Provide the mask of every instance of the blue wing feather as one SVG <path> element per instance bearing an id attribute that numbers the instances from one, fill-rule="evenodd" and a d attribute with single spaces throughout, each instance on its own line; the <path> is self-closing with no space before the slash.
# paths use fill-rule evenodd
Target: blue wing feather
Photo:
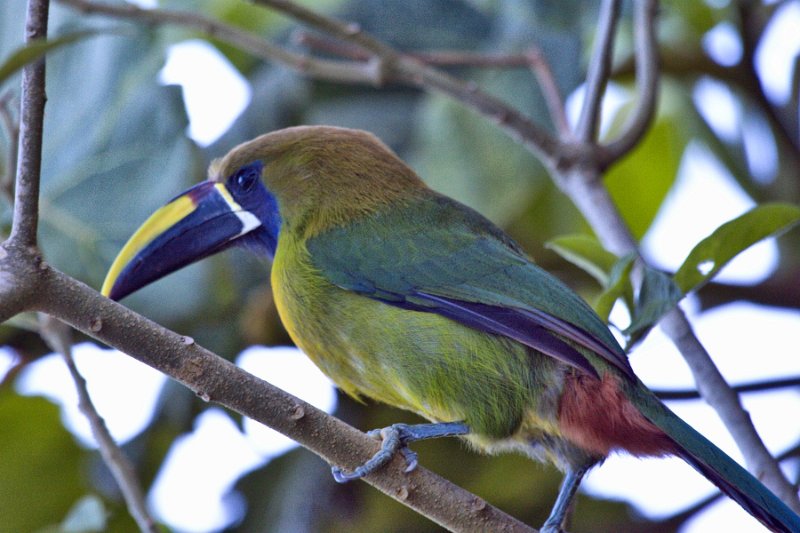
<path id="1" fill-rule="evenodd" d="M 427 191 L 424 195 L 407 204 L 369 215 L 343 226 L 328 230 L 308 240 L 307 245 L 313 263 L 331 282 L 341 287 L 390 304 L 419 311 L 434 312 L 473 328 L 506 336 L 595 376 L 597 371 L 585 354 L 573 345 L 581 346 L 605 360 L 633 379 L 633 373 L 625 354 L 603 322 L 585 302 L 557 279 L 534 264 L 510 238 L 478 213 L 448 198 Z"/>

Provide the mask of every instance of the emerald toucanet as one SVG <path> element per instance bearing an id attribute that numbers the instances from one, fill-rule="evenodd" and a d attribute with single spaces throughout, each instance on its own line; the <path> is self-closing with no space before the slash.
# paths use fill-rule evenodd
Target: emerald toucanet
<path id="1" fill-rule="evenodd" d="M 367 132 L 340 128 L 309 126 L 278 130 L 244 143 L 211 165 L 208 181 L 193 187 L 153 214 L 126 244 L 109 271 L 102 292 L 116 300 L 192 262 L 237 244 L 272 258 L 271 283 L 280 318 L 294 341 L 342 390 L 355 397 L 364 396 L 415 412 L 433 422 L 414 426 L 398 424 L 384 431 L 384 449 L 353 473 L 333 468 L 338 481 L 353 480 L 379 467 L 397 451 L 403 452 L 411 469 L 416 462 L 406 443 L 422 438 L 459 435 L 480 450 L 491 453 L 513 449 L 555 464 L 567 474 L 544 531 L 559 531 L 583 474 L 615 450 L 639 456 L 679 455 L 773 531 L 800 532 L 800 518 L 751 475 L 664 406 L 635 376 L 623 350 L 594 310 L 564 284 L 534 264 L 520 247 L 482 215 L 432 190 L 384 144 Z"/>

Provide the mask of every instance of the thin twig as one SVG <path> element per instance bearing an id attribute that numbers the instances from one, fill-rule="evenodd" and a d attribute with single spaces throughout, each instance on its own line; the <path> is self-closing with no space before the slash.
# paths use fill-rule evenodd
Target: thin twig
<path id="1" fill-rule="evenodd" d="M 406 53 L 406 56 L 417 60 L 429 66 L 442 67 L 516 68 L 528 68 L 536 77 L 545 100 L 551 119 L 560 135 L 566 135 L 570 132 L 564 105 L 550 66 L 539 49 L 533 46 L 527 53 L 493 54 L 459 51 L 426 51 Z M 325 37 L 315 33 L 303 30 L 295 30 L 292 34 L 292 42 L 307 46 L 316 51 L 334 55 L 352 60 L 367 61 L 373 56 L 359 46 Z"/>
<path id="2" fill-rule="evenodd" d="M 22 70 L 19 147 L 19 151 L 12 231 L 9 239 L 23 246 L 33 246 L 37 243 L 39 181 L 41 166 L 42 135 L 45 104 L 46 100 L 45 83 L 45 59 L 43 58 L 25 66 Z M 46 38 L 49 9 L 49 0 L 29 0 L 26 18 L 25 43 Z"/>
<path id="3" fill-rule="evenodd" d="M 629 152 L 643 137 L 655 113 L 659 72 L 659 61 L 656 37 L 655 19 L 657 14 L 658 4 L 657 0 L 637 0 L 634 4 L 634 37 L 636 72 L 636 81 L 638 93 L 637 104 L 625 125 L 620 136 L 605 147 L 606 161 L 606 166 L 609 166 Z"/>
<path id="4" fill-rule="evenodd" d="M 544 160 L 554 163 L 562 157 L 560 143 L 528 118 L 503 102 L 480 90 L 475 83 L 461 81 L 414 58 L 404 55 L 366 32 L 358 24 L 342 22 L 320 15 L 293 2 L 285 0 L 250 0 L 254 3 L 275 9 L 298 21 L 362 48 L 373 55 L 370 61 L 383 80 L 410 85 L 419 88 L 443 93 L 465 104 L 470 108 L 490 119 Z"/>
<path id="5" fill-rule="evenodd" d="M 601 116 L 601 103 L 604 96 L 613 57 L 614 41 L 620 8 L 620 0 L 604 0 L 601 7 L 599 17 L 597 35 L 587 75 L 585 94 L 581 111 L 575 132 L 576 138 L 583 142 L 596 142 Z"/>
<path id="6" fill-rule="evenodd" d="M 134 466 L 110 434 L 104 420 L 97 411 L 90 397 L 85 380 L 76 366 L 72 353 L 72 344 L 70 328 L 63 323 L 45 314 L 40 314 L 39 318 L 41 335 L 50 348 L 62 355 L 77 390 L 79 409 L 89 422 L 93 436 L 97 442 L 101 456 L 115 479 L 122 493 L 129 511 L 142 532 L 157 533 L 158 529 L 156 522 L 147 511 L 144 492 L 138 480 Z"/>
<path id="7" fill-rule="evenodd" d="M 132 5 L 108 4 L 83 0 L 56 0 L 86 13 L 100 14 L 152 24 L 173 24 L 192 29 L 235 46 L 265 60 L 280 63 L 312 77 L 340 83 L 357 83 L 375 85 L 380 81 L 371 66 L 359 61 L 332 61 L 312 58 L 289 51 L 279 46 L 274 45 L 255 35 L 193 12 L 161 9 L 145 9 Z"/>
<path id="8" fill-rule="evenodd" d="M 461 81 L 427 65 L 417 59 L 402 54 L 363 31 L 357 24 L 340 22 L 317 14 L 291 2 L 275 0 L 252 0 L 256 3 L 271 7 L 307 24 L 360 47 L 372 55 L 369 61 L 332 61 L 308 57 L 265 42 L 261 38 L 208 18 L 189 12 L 112 5 L 86 0 L 57 0 L 84 12 L 102 14 L 155 24 L 169 23 L 192 28 L 234 45 L 259 57 L 283 64 L 314 78 L 343 83 L 360 83 L 380 87 L 390 83 L 397 83 L 444 93 L 464 103 L 469 107 L 493 121 L 546 161 L 558 160 L 564 157 L 556 140 L 527 117 L 503 102 L 479 89 L 475 83 Z"/>
<path id="9" fill-rule="evenodd" d="M 519 53 L 503 54 L 494 54 L 456 50 L 438 50 L 430 51 L 411 52 L 404 54 L 431 66 L 446 67 L 513 68 L 531 68 L 531 58 L 526 54 Z M 329 38 L 313 32 L 297 29 L 292 32 L 291 39 L 295 44 L 303 45 L 315 51 L 357 61 L 368 61 L 373 55 L 360 47 L 353 44 Z"/>
<path id="10" fill-rule="evenodd" d="M 768 391 L 784 388 L 800 386 L 800 376 L 794 376 L 796 377 L 757 381 L 732 386 L 732 390 L 739 394 L 744 393 Z M 673 401 L 702 399 L 701 394 L 696 390 L 689 389 L 681 390 L 651 389 L 660 399 Z"/>
<path id="11" fill-rule="evenodd" d="M 542 92 L 548 111 L 550 117 L 556 130 L 561 138 L 566 138 L 570 133 L 570 128 L 566 113 L 565 105 L 551 68 L 548 62 L 540 50 L 536 47 L 531 47 L 526 54 L 532 71 L 536 77 Z"/>

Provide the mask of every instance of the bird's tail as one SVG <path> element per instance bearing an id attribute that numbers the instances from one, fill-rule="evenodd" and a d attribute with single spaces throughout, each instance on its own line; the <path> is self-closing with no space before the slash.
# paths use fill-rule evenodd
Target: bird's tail
<path id="1" fill-rule="evenodd" d="M 759 481 L 721 450 L 664 406 L 654 395 L 643 394 L 631 399 L 646 417 L 668 435 L 676 445 L 675 453 L 691 465 L 764 525 L 772 531 L 785 533 L 800 533 L 800 517 L 781 501 Z"/>

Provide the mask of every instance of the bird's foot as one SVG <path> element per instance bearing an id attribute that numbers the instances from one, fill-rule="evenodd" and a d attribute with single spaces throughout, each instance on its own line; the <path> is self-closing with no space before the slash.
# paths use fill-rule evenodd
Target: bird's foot
<path id="1" fill-rule="evenodd" d="M 381 448 L 367 461 L 350 472 L 348 472 L 337 466 L 332 467 L 332 474 L 336 482 L 344 483 L 361 478 L 373 472 L 390 461 L 397 452 L 401 453 L 406 462 L 405 473 L 413 471 L 418 464 L 418 455 L 408 447 L 409 443 L 419 440 L 440 437 L 468 434 L 469 429 L 466 424 L 458 422 L 456 423 L 439 423 L 410 425 L 401 423 L 368 432 L 369 436 L 382 439 Z"/>

